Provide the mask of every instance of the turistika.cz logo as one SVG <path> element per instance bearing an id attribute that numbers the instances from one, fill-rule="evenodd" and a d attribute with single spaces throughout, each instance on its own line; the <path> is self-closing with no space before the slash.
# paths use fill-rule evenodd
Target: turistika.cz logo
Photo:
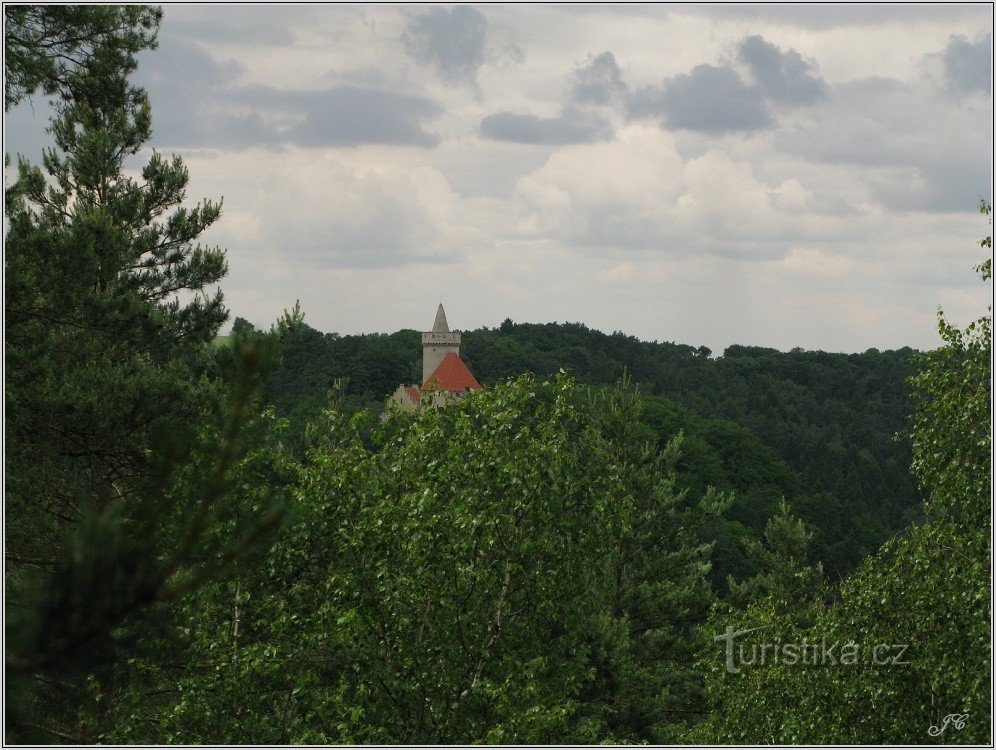
<path id="1" fill-rule="evenodd" d="M 741 630 L 728 626 L 724 633 L 714 635 L 714 641 L 725 641 L 727 671 L 731 674 L 739 674 L 742 667 L 758 667 L 782 665 L 827 666 L 870 664 L 877 666 L 904 666 L 910 663 L 906 660 L 907 644 L 875 644 L 864 648 L 856 642 L 837 643 L 824 638 L 819 641 L 813 641 L 804 638 L 800 641 L 784 641 L 779 637 L 766 642 L 745 642 L 736 640 L 743 636 L 765 629 L 765 626 Z"/>

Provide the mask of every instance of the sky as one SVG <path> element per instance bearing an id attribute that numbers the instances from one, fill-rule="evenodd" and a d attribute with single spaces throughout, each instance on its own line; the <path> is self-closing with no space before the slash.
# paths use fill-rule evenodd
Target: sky
<path id="1" fill-rule="evenodd" d="M 224 198 L 223 216 L 203 240 L 227 248 L 230 273 L 221 285 L 231 312 L 265 328 L 298 299 L 310 326 L 343 334 L 430 328 L 438 301 L 444 302 L 451 327 L 464 330 L 513 322 L 577 322 L 646 339 L 708 346 L 717 354 L 731 344 L 846 351 L 937 346 L 936 308 L 962 324 L 982 314 L 992 293 L 971 270 L 983 257 L 977 241 L 991 231 L 977 205 L 993 194 L 992 6 L 467 5 L 166 5 L 158 50 L 142 54 L 137 79 L 148 91 L 153 106 L 153 148 L 182 156 L 190 171 L 189 201 Z M 5 149 L 38 160 L 48 107 L 36 98 L 5 116 Z"/>

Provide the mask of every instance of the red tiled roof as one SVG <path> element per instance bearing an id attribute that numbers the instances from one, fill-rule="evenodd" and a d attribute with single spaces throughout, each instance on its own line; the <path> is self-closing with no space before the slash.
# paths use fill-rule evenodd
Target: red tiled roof
<path id="1" fill-rule="evenodd" d="M 409 395 L 416 403 L 420 401 L 421 395 L 420 390 L 414 386 L 410 386 L 406 389 Z"/>
<path id="2" fill-rule="evenodd" d="M 481 386 L 457 354 L 449 351 L 444 357 L 425 385 L 433 384 L 442 390 L 462 392 L 468 389 L 475 390 L 481 390 Z"/>

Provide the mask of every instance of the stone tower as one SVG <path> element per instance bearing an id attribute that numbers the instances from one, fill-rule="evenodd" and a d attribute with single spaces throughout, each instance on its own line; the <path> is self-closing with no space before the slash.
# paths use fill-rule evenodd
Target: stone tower
<path id="1" fill-rule="evenodd" d="M 424 384 L 435 371 L 447 353 L 454 352 L 458 357 L 461 340 L 461 334 L 456 331 L 450 332 L 443 306 L 440 302 L 431 332 L 422 332 L 423 362 L 423 370 L 422 383 Z"/>

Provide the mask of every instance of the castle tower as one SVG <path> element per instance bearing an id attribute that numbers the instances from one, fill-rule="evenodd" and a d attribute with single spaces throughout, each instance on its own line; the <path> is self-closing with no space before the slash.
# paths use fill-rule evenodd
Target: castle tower
<path id="1" fill-rule="evenodd" d="M 440 302 L 435 318 L 434 324 L 431 332 L 422 332 L 423 362 L 423 369 L 422 384 L 426 382 L 435 371 L 447 354 L 451 352 L 459 356 L 459 349 L 461 341 L 461 334 L 456 331 L 450 332 L 443 306 Z"/>

